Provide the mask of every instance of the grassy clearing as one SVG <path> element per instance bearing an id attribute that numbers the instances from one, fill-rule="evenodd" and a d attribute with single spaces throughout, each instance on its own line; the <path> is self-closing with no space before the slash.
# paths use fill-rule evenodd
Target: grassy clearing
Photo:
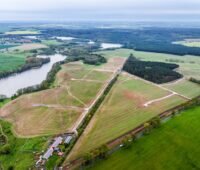
<path id="1" fill-rule="evenodd" d="M 149 120 L 151 118 L 162 112 L 179 104 L 185 102 L 185 100 L 177 96 L 172 97 L 167 99 L 153 104 L 148 107 L 143 106 L 144 103 L 150 100 L 159 98 L 168 95 L 168 92 L 157 87 L 151 84 L 148 84 L 141 80 L 132 78 L 122 75 L 111 91 L 106 98 L 99 110 L 95 113 L 94 117 L 77 143 L 69 156 L 68 160 L 73 159 L 107 142 L 112 139 L 117 137 L 126 132 Z"/>
<path id="2" fill-rule="evenodd" d="M 187 97 L 192 98 L 196 97 L 200 95 L 200 85 L 194 83 L 187 80 L 184 80 L 177 83 L 174 83 L 166 85 L 164 85 L 165 87 L 174 91 Z"/>
<path id="3" fill-rule="evenodd" d="M 39 31 L 33 30 L 21 30 L 17 31 L 13 31 L 5 32 L 6 35 L 22 35 L 31 34 L 36 35 L 40 33 Z"/>
<path id="4" fill-rule="evenodd" d="M 34 166 L 35 162 L 35 158 L 38 153 L 42 153 L 40 152 L 47 147 L 47 142 L 49 138 L 50 137 L 41 137 L 26 139 L 22 138 L 18 138 L 14 136 L 11 130 L 11 124 L 7 122 L 0 120 L 0 124 L 2 127 L 3 131 L 8 138 L 8 143 L 10 147 L 10 153 L 8 154 L 1 154 L 0 156 L 0 160 L 1 166 L 3 169 L 7 169 L 12 167 L 17 170 L 20 170 L 27 169 Z M 0 145 L 0 149 L 4 146 Z"/>
<path id="5" fill-rule="evenodd" d="M 112 50 L 99 52 L 102 53 L 105 57 L 109 58 L 118 57 L 128 57 L 132 52 L 134 55 L 134 56 L 144 61 L 149 61 L 164 62 L 175 63 L 180 65 L 180 68 L 176 71 L 178 71 L 183 74 L 186 78 L 193 77 L 200 79 L 200 57 L 196 56 L 180 56 L 167 54 L 161 53 L 146 52 L 130 50 L 131 49 L 120 49 L 116 50 Z"/>
<path id="6" fill-rule="evenodd" d="M 200 167 L 199 156 L 200 158 L 200 150 L 199 146 L 200 140 L 200 135 L 199 137 L 200 130 L 199 126 L 200 122 L 200 107 L 197 107 L 183 112 L 181 115 L 177 116 L 163 125 L 159 128 L 154 130 L 147 136 L 141 138 L 134 143 L 132 145 L 130 149 L 121 149 L 113 154 L 106 160 L 97 162 L 95 165 L 87 169 L 97 170 L 112 169 L 119 170 L 123 169 L 132 170 L 130 169 L 139 170 L 149 169 L 160 170 L 166 170 L 189 169 L 199 169 Z"/>

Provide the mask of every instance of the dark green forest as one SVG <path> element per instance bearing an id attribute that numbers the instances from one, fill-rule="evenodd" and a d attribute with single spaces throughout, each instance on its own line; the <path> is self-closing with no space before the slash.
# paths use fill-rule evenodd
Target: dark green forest
<path id="1" fill-rule="evenodd" d="M 159 62 L 155 62 L 141 61 L 137 59 L 131 54 L 124 66 L 123 70 L 131 74 L 133 74 L 140 77 L 152 82 L 159 84 L 169 82 L 178 79 L 182 77 L 182 75 L 174 71 L 172 71 L 180 66 L 176 64 L 171 64 Z"/>

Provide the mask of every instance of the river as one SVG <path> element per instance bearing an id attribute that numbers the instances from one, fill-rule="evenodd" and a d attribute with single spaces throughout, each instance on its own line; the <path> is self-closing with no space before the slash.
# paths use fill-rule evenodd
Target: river
<path id="1" fill-rule="evenodd" d="M 45 80 L 48 73 L 51 69 L 54 63 L 61 61 L 63 61 L 66 57 L 62 55 L 58 54 L 54 54 L 56 55 L 48 56 L 44 56 L 46 55 L 41 56 L 37 56 L 42 58 L 49 57 L 51 59 L 49 63 L 43 65 L 42 67 L 33 69 L 20 73 L 13 75 L 10 76 L 6 78 L 0 79 L 0 94 L 3 95 L 7 95 L 5 96 L 10 97 L 13 95 L 20 89 L 35 85 L 39 84 L 44 80 Z"/>

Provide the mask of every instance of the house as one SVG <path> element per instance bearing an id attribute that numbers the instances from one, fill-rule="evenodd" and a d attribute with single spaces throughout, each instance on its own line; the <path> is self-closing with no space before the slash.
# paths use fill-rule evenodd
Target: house
<path id="1" fill-rule="evenodd" d="M 54 149 L 55 149 L 62 143 L 63 139 L 62 137 L 59 137 L 55 138 L 55 139 L 53 143 L 49 148 L 45 154 L 43 155 L 43 159 L 44 159 L 48 160 L 50 156 L 51 157 L 53 155 Z"/>
<path id="2" fill-rule="evenodd" d="M 71 142 L 72 138 L 72 136 L 67 136 L 65 139 L 64 143 L 67 144 L 69 144 Z"/>

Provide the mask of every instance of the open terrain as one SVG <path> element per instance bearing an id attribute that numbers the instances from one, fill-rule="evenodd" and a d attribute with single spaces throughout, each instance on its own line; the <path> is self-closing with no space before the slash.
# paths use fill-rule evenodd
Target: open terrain
<path id="1" fill-rule="evenodd" d="M 173 44 L 178 44 L 188 47 L 200 47 L 200 39 L 184 39 L 186 40 L 182 41 L 173 42 Z"/>
<path id="2" fill-rule="evenodd" d="M 70 129 L 85 109 L 90 106 L 91 103 L 95 98 L 103 86 L 105 82 L 109 79 L 112 73 L 108 72 L 99 72 L 95 70 L 95 66 L 88 67 L 80 62 L 76 62 L 63 65 L 61 71 L 57 74 L 55 83 L 54 84 L 54 88 L 35 93 L 24 95 L 11 102 L 7 104 L 1 109 L 0 114 L 1 117 L 13 123 L 13 128 L 15 133 L 20 136 L 30 137 L 31 136 L 46 135 L 63 133 Z M 100 75 L 99 77 L 92 75 L 94 74 Z"/>
<path id="3" fill-rule="evenodd" d="M 97 170 L 113 169 L 118 170 L 125 169 L 129 170 L 133 169 L 138 170 L 144 169 L 165 170 L 190 169 L 200 169 L 200 164 L 199 160 L 200 154 L 199 144 L 200 140 L 200 135 L 199 137 L 200 130 L 199 126 L 200 122 L 200 107 L 196 107 L 191 109 L 190 109 L 183 112 L 164 124 L 159 128 L 153 130 L 150 134 L 139 139 L 131 145 L 131 148 L 127 149 L 121 149 L 110 156 L 107 160 L 98 162 L 88 169 Z"/>
<path id="4" fill-rule="evenodd" d="M 35 43 L 31 43 L 29 44 L 25 44 L 15 47 L 9 49 L 11 50 L 15 50 L 24 51 L 28 51 L 32 50 L 39 49 L 47 48 L 47 46 L 43 44 Z"/>
<path id="5" fill-rule="evenodd" d="M 7 35 L 35 35 L 41 33 L 39 31 L 35 30 L 18 30 L 14 31 L 10 31 L 4 33 Z"/>
<path id="6" fill-rule="evenodd" d="M 130 75 L 124 72 L 119 78 L 119 79 L 112 89 L 99 109 L 95 114 L 93 118 L 75 146 L 68 158 L 70 160 L 78 157 L 86 153 L 95 148 L 96 148 L 109 141 L 136 127 L 162 112 L 188 100 L 176 94 L 171 95 L 170 97 L 164 98 L 165 96 L 169 96 L 172 92 L 157 86 L 152 83 L 142 80 L 139 78 Z M 147 106 L 144 104 L 155 99 L 159 99 L 158 101 L 152 102 Z"/>
<path id="7" fill-rule="evenodd" d="M 158 85 L 144 80 L 135 76 L 125 73 L 121 75 L 118 81 L 110 92 L 101 106 L 95 114 L 85 131 L 76 144 L 66 161 L 71 160 L 83 155 L 91 150 L 96 148 L 145 122 L 162 112 L 187 101 L 199 95 L 200 95 L 200 89 L 199 85 L 190 82 L 186 79 L 192 76 L 198 78 L 200 70 L 200 58 L 193 56 L 181 56 L 157 53 L 143 52 L 125 49 L 117 49 L 119 50 L 100 51 L 99 53 L 103 55 L 111 61 L 117 60 L 117 58 L 127 58 L 132 53 L 137 58 L 144 61 L 150 61 L 172 63 L 178 64 L 180 67 L 176 70 L 185 76 L 182 79 L 162 85 Z M 106 66 L 104 64 L 104 70 L 106 70 Z M 190 86 L 192 90 L 188 90 Z M 108 61 L 107 66 L 110 65 Z M 99 71 L 101 68 L 98 68 Z"/>

